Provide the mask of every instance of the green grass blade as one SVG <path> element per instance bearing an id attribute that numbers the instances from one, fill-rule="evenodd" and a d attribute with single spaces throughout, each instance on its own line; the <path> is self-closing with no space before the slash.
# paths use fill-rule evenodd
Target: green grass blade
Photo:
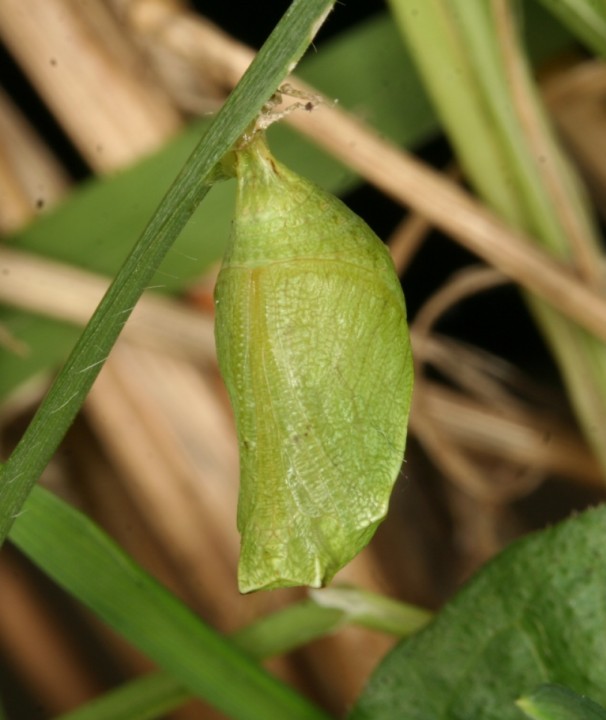
<path id="1" fill-rule="evenodd" d="M 209 189 L 215 166 L 255 118 L 263 105 L 305 51 L 334 0 L 294 0 L 247 71 L 214 120 L 163 199 L 147 227 L 124 263 L 19 443 L 4 467 L 0 481 L 0 543 L 4 539 L 33 486 L 51 458 L 82 404 L 130 313 L 172 244 Z"/>
<path id="2" fill-rule="evenodd" d="M 579 40 L 601 56 L 606 57 L 606 3 L 602 0 L 542 0 L 543 4 L 567 26 L 569 30 L 577 36 Z"/>
<path id="3" fill-rule="evenodd" d="M 432 614 L 424 610 L 355 588 L 340 587 L 310 592 L 312 600 L 304 600 L 271 614 L 236 632 L 230 638 L 232 643 L 243 650 L 251 657 L 259 660 L 287 652 L 314 639 L 336 631 L 344 625 L 351 624 L 394 634 L 403 637 L 419 629 L 428 622 Z M 136 679 L 92 701 L 79 709 L 62 716 L 57 720 L 151 720 L 160 714 L 176 708 L 191 696 L 179 681 L 166 673 L 162 672 Z"/>
<path id="4" fill-rule="evenodd" d="M 157 582 L 143 571 L 104 533 L 82 514 L 41 487 L 35 487 L 13 527 L 10 538 L 27 556 L 57 582 L 195 695 L 206 700 L 235 720 L 266 720 L 270 718 L 288 718 L 292 720 L 322 720 L 327 715 L 262 669 L 254 660 L 216 632 L 204 625 L 194 614 Z M 80 561 L 74 561 L 75 548 L 80 556 Z"/>
<path id="5" fill-rule="evenodd" d="M 138 678 L 124 685 L 97 698 L 77 709 L 61 716 L 56 720 L 154 720 L 175 709 L 191 698 L 191 693 L 168 673 L 157 672 Z"/>
<path id="6" fill-rule="evenodd" d="M 258 660 L 287 652 L 303 644 L 337 629 L 343 624 L 344 612 L 335 609 L 322 607 L 306 599 L 263 618 L 235 633 L 230 637 L 230 641 L 253 659 Z M 62 716 L 59 720 L 151 720 L 160 714 L 175 709 L 192 695 L 176 677 L 164 672 L 159 672 L 136 679 L 94 700 L 81 708 Z"/>

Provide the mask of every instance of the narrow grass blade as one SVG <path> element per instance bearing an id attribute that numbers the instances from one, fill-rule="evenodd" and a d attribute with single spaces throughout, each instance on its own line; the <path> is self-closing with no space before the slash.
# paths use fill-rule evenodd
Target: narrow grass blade
<path id="1" fill-rule="evenodd" d="M 193 694 L 206 700 L 235 720 L 266 720 L 270 718 L 288 718 L 292 720 L 322 720 L 326 715 L 292 690 L 267 673 L 250 657 L 203 623 L 184 605 L 142 570 L 106 535 L 85 516 L 43 488 L 35 487 L 11 532 L 10 540 L 53 579 L 178 681 Z M 82 556 L 80 561 L 74 561 L 74 549 Z"/>
<path id="2" fill-rule="evenodd" d="M 263 618 L 235 633 L 230 638 L 231 642 L 257 660 L 285 653 L 314 639 L 336 631 L 344 625 L 351 624 L 395 634 L 402 637 L 414 632 L 428 622 L 432 615 L 428 611 L 391 600 L 385 597 L 354 588 L 339 587 L 310 592 L 312 600 L 301 601 Z M 166 673 L 155 673 L 132 681 L 63 716 L 58 720 L 152 720 L 160 714 L 176 708 L 191 696 L 179 681 Z"/>
<path id="3" fill-rule="evenodd" d="M 136 679 L 95 699 L 83 706 L 71 712 L 60 716 L 57 720 L 154 720 L 177 708 L 191 698 L 191 693 L 168 673 L 157 672 Z"/>
<path id="4" fill-rule="evenodd" d="M 314 639 L 337 629 L 342 625 L 345 613 L 336 609 L 322 607 L 310 601 L 302 601 L 270 615 L 237 632 L 230 637 L 231 643 L 252 658 L 258 660 L 284 653 Z M 63 716 L 58 720 L 151 720 L 163 713 L 174 709 L 191 697 L 191 692 L 175 677 L 165 672 L 158 672 L 132 681 L 74 711 Z"/>

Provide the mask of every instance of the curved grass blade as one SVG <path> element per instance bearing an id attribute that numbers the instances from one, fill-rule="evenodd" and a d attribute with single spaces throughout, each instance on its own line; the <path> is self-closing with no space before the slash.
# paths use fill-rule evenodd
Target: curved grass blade
<path id="1" fill-rule="evenodd" d="M 35 487 L 13 527 L 9 538 L 15 545 L 59 584 L 167 672 L 192 694 L 208 701 L 231 718 L 238 720 L 266 720 L 270 718 L 288 718 L 292 720 L 326 720 L 327 716 L 301 696 L 266 672 L 246 653 L 203 623 L 182 603 L 132 561 L 109 537 L 84 515 L 41 487 Z M 74 547 L 85 561 L 74 562 Z M 249 638 L 251 645 L 258 640 L 258 636 Z"/>
<path id="2" fill-rule="evenodd" d="M 177 708 L 191 698 L 191 693 L 168 673 L 156 672 L 136 679 L 87 703 L 87 704 L 59 717 L 55 720 L 154 720 Z"/>
<path id="3" fill-rule="evenodd" d="M 347 623 L 404 637 L 418 630 L 430 620 L 431 612 L 356 588 L 337 587 L 310 592 L 311 600 L 300 601 L 259 620 L 233 634 L 230 638 L 231 642 L 252 657 L 258 660 L 285 653 L 310 641 L 336 631 Z M 63 716 L 57 720 L 152 720 L 161 714 L 175 709 L 192 696 L 179 681 L 165 672 L 158 672 L 129 682 L 77 709 Z"/>
<path id="4" fill-rule="evenodd" d="M 334 630 L 343 624 L 343 612 L 330 608 L 323 608 L 310 601 L 302 601 L 274 613 L 233 634 L 229 640 L 254 660 L 259 660 L 281 654 Z M 178 707 L 193 695 L 177 678 L 166 672 L 157 672 L 134 680 L 63 716 L 57 720 L 151 720 Z"/>

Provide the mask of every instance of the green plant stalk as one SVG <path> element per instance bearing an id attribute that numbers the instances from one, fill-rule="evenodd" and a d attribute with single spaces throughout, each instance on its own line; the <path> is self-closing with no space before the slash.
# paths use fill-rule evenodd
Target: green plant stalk
<path id="1" fill-rule="evenodd" d="M 194 613 L 139 567 L 109 537 L 84 515 L 38 485 L 30 495 L 10 534 L 11 541 L 58 584 L 77 598 L 100 618 L 168 673 L 192 694 L 204 699 L 235 720 L 265 720 L 269 718 L 288 718 L 294 720 L 327 720 L 325 713 L 261 668 L 250 656 L 197 618 Z M 275 646 L 273 637 L 261 644 L 259 634 L 249 630 L 249 642 L 257 642 L 268 651 Z"/>
<path id="2" fill-rule="evenodd" d="M 255 119 L 263 105 L 303 55 L 332 6 L 335 0 L 294 0 L 235 89 L 219 112 L 163 199 L 142 235 L 121 268 L 17 446 L 6 463 L 0 478 L 0 544 L 4 539 L 30 491 L 54 453 L 78 411 L 137 301 L 172 244 L 215 179 L 216 168 L 222 157 Z"/>
<path id="3" fill-rule="evenodd" d="M 515 61 L 507 65 L 505 44 L 495 15 L 499 1 L 456 0 L 390 0 L 393 13 L 416 59 L 429 91 L 466 172 L 483 198 L 513 225 L 524 230 L 561 259 L 577 265 L 577 271 L 589 274 L 588 281 L 597 281 L 592 275 L 603 264 L 598 241 L 582 190 L 552 134 L 521 56 L 520 46 L 514 43 Z M 542 300 L 526 295 L 529 306 L 552 349 L 585 435 L 606 473 L 606 445 L 601 435 L 606 423 L 606 349 L 601 341 L 561 316 Z M 516 72 L 515 84 L 509 75 Z M 539 154 L 536 149 L 537 141 L 542 149 Z"/>
<path id="4" fill-rule="evenodd" d="M 100 696 L 72 711 L 60 716 L 57 720 L 154 720 L 176 709 L 191 698 L 192 694 L 169 674 L 164 672 L 155 672 L 138 678 Z"/>

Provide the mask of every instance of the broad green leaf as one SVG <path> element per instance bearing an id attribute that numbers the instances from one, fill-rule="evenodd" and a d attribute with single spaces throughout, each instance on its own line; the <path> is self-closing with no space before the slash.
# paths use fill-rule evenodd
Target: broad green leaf
<path id="1" fill-rule="evenodd" d="M 518 706 L 530 720 L 606 720 L 606 710 L 588 698 L 577 694 L 564 686 L 547 684 L 539 687 L 532 693 L 517 701 Z"/>
<path id="2" fill-rule="evenodd" d="M 0 542 L 4 539 L 30 491 L 55 451 L 76 415 L 132 310 L 170 248 L 215 180 L 218 163 L 255 119 L 264 104 L 305 51 L 332 5 L 331 0 L 294 0 L 279 23 L 215 118 L 164 197 L 143 233 L 122 266 L 27 429 L 2 470 L 0 477 Z"/>
<path id="3" fill-rule="evenodd" d="M 603 704 L 606 700 L 606 643 L 603 636 L 606 623 L 606 544 L 604 540 L 606 510 L 605 506 L 586 512 L 556 526 L 515 543 L 481 570 L 439 614 L 428 627 L 400 644 L 379 666 L 351 715 L 351 720 L 392 720 L 399 717 L 408 720 L 521 720 L 524 716 L 514 701 L 543 683 L 560 683 Z"/>
<path id="4" fill-rule="evenodd" d="M 16 338 L 25 344 L 28 352 L 24 355 L 13 353 L 5 347 L 0 348 L 0 402 L 4 401 L 14 389 L 29 379 L 42 374 L 46 371 L 53 372 L 65 361 L 67 355 L 79 337 L 81 329 L 63 322 L 30 314 L 28 312 L 0 306 L 0 324 Z"/>
<path id="5" fill-rule="evenodd" d="M 191 693 L 208 701 L 232 718 L 247 720 L 264 720 L 283 717 L 295 720 L 321 720 L 326 718 L 325 714 L 263 670 L 251 657 L 203 623 L 184 605 L 134 563 L 110 538 L 82 514 L 41 487 L 35 487 L 10 534 L 11 541 L 53 579 L 178 681 Z M 81 562 L 74 559 L 74 549 L 81 553 Z M 256 639 L 261 638 L 257 629 Z"/>

